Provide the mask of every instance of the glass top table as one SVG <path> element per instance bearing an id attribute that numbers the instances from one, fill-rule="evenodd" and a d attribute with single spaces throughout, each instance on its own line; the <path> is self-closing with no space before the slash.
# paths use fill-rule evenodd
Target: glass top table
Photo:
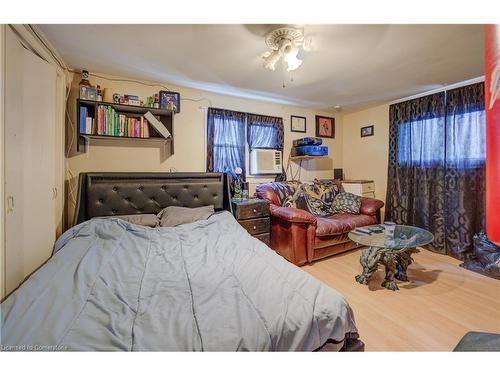
<path id="1" fill-rule="evenodd" d="M 386 248 L 398 249 L 407 248 L 412 248 L 425 245 L 433 241 L 434 237 L 432 233 L 424 229 L 412 226 L 402 225 L 395 225 L 394 232 L 394 238 L 386 236 L 384 232 L 378 233 L 374 233 L 367 235 L 362 235 L 351 231 L 348 235 L 351 240 L 359 244 L 371 247 Z M 368 226 L 366 227 L 362 227 L 363 229 L 372 227 L 374 226 Z"/>
<path id="2" fill-rule="evenodd" d="M 363 272 L 354 278 L 360 284 L 367 284 L 372 276 L 378 269 L 379 265 L 385 266 L 386 275 L 382 285 L 384 288 L 395 291 L 399 289 L 394 279 L 408 282 L 407 273 L 407 268 L 413 261 L 411 255 L 420 251 L 415 247 L 426 245 L 434 240 L 434 235 L 428 231 L 417 227 L 402 225 L 389 225 L 378 233 L 374 232 L 366 234 L 360 234 L 355 232 L 356 230 L 351 231 L 348 235 L 350 239 L 358 244 L 368 246 L 368 248 L 361 251 L 360 262 Z M 377 227 L 377 225 L 362 227 L 357 229 L 365 230 Z"/>

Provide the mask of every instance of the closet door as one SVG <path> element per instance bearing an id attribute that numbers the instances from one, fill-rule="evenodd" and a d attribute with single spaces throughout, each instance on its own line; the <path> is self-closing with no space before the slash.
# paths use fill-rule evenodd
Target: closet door
<path id="1" fill-rule="evenodd" d="M 24 155 L 22 151 L 24 146 L 23 136 L 24 132 L 23 91 L 23 64 L 24 49 L 11 29 L 6 27 L 5 82 L 5 165 L 5 251 L 5 286 L 7 294 L 18 286 L 24 277 L 23 242 L 24 234 L 23 223 L 24 209 L 23 205 L 24 189 L 23 179 L 24 167 Z"/>
<path id="2" fill-rule="evenodd" d="M 56 72 L 54 68 L 22 46 L 14 33 L 7 28 L 6 51 L 6 87 L 5 158 L 6 232 L 6 292 L 13 290 L 30 274 L 50 257 L 55 239 L 55 155 L 56 89 Z"/>
<path id="3" fill-rule="evenodd" d="M 55 179 L 55 135 L 56 113 L 56 88 L 57 76 L 55 68 L 29 51 L 24 50 L 23 104 L 24 118 L 24 145 L 23 149 L 24 159 L 24 222 L 23 227 L 25 231 L 24 242 L 24 276 L 29 275 L 50 257 L 55 239 L 55 193 L 54 189 Z"/>

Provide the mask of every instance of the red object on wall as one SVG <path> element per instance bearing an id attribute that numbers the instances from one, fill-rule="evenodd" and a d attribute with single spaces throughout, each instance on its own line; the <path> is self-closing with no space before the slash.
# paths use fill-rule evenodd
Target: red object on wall
<path id="1" fill-rule="evenodd" d="M 500 25 L 485 25 L 485 92 L 487 154 L 486 159 L 486 229 L 487 235 L 490 241 L 500 244 Z"/>

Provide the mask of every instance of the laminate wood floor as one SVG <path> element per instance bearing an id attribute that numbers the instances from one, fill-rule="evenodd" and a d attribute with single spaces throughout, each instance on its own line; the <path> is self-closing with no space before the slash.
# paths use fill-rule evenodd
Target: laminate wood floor
<path id="1" fill-rule="evenodd" d="M 451 257 L 437 254 L 423 249 L 418 253 L 413 255 L 415 261 L 408 269 L 409 282 L 397 282 L 400 289 L 394 292 L 384 289 L 380 285 L 384 277 L 382 267 L 373 277 L 368 286 L 359 284 L 353 279 L 361 270 L 359 263 L 360 249 L 324 259 L 302 267 L 302 269 L 342 293 L 353 309 L 361 340 L 365 342 L 365 351 L 451 351 L 467 331 L 479 331 L 500 333 L 500 281 L 458 267 L 461 262 Z"/>

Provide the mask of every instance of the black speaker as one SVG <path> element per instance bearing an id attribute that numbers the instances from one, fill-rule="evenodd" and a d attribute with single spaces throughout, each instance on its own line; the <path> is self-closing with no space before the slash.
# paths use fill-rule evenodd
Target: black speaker
<path id="1" fill-rule="evenodd" d="M 341 168 L 337 168 L 339 169 L 334 169 L 334 179 L 337 179 L 342 180 L 343 178 L 343 169 Z"/>

